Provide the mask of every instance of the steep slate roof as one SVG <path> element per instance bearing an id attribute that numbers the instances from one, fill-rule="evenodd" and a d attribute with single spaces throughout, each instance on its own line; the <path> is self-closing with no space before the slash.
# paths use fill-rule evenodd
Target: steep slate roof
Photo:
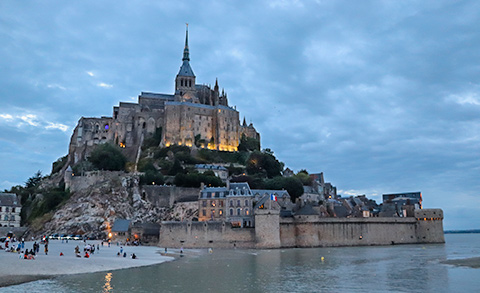
<path id="1" fill-rule="evenodd" d="M 0 193 L 0 206 L 17 207 L 21 207 L 20 201 L 19 200 L 16 194 L 10 193 Z"/>
<path id="2" fill-rule="evenodd" d="M 196 164 L 195 167 L 197 169 L 201 169 L 216 170 L 220 170 L 227 171 L 227 169 L 225 167 L 221 166 L 219 166 L 211 164 Z"/>
<path id="3" fill-rule="evenodd" d="M 318 215 L 318 213 L 313 209 L 312 205 L 308 204 L 307 204 L 304 206 L 295 213 L 295 215 Z"/>
<path id="4" fill-rule="evenodd" d="M 184 60 L 182 66 L 180 68 L 178 75 L 181 76 L 190 76 L 194 77 L 195 76 L 191 67 L 188 61 L 189 60 Z"/>
<path id="5" fill-rule="evenodd" d="M 256 204 L 254 208 L 254 210 L 259 208 L 262 204 L 266 204 L 268 200 L 269 202 L 270 200 L 270 194 L 263 196 Z M 276 201 L 272 201 L 273 203 L 273 204 L 272 208 L 275 209 L 281 209 L 281 208 L 280 204 Z"/>
<path id="6" fill-rule="evenodd" d="M 257 193 L 261 195 L 268 194 L 268 195 L 275 194 L 278 196 L 276 197 L 282 197 L 285 195 L 287 195 L 289 197 L 288 191 L 284 190 L 268 190 L 256 189 L 252 189 L 252 193 L 255 194 Z"/>
<path id="7" fill-rule="evenodd" d="M 113 232 L 128 232 L 129 227 L 131 222 L 131 220 L 121 219 L 116 219 L 113 226 L 111 230 Z"/>
<path id="8" fill-rule="evenodd" d="M 141 92 L 140 96 L 138 97 L 147 98 L 163 99 L 170 100 L 174 101 L 174 95 L 168 94 L 155 93 L 149 92 Z"/>
<path id="9" fill-rule="evenodd" d="M 239 189 L 246 189 L 250 190 L 250 188 L 248 184 L 249 183 L 243 182 L 240 182 L 236 183 L 230 183 L 230 190 L 233 190 L 238 188 Z"/>

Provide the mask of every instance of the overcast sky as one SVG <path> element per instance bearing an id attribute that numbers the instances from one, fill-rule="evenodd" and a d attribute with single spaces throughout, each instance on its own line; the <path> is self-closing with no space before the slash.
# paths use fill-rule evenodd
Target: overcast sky
<path id="1" fill-rule="evenodd" d="M 185 22 L 189 22 L 189 40 L 191 65 L 197 77 L 197 83 L 214 84 L 216 77 L 228 95 L 229 101 L 261 134 L 263 148 L 271 148 L 279 159 L 295 171 L 305 168 L 311 173 L 324 172 L 326 180 L 336 186 L 341 195 L 365 194 L 379 202 L 382 193 L 422 191 L 425 208 L 442 208 L 445 213 L 444 228 L 449 229 L 480 229 L 480 1 L 474 1 L 201 1 L 73 1 L 27 1 L 1 0 L 0 8 L 0 191 L 22 183 L 38 170 L 49 175 L 52 162 L 67 153 L 70 136 L 80 117 L 112 116 L 112 107 L 121 102 L 133 101 L 143 91 L 173 93 L 175 76 L 181 64 L 185 33 Z"/>

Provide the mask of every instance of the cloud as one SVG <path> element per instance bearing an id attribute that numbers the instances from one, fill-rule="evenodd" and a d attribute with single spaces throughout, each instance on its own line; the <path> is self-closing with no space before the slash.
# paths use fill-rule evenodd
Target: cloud
<path id="1" fill-rule="evenodd" d="M 450 96 L 446 99 L 452 101 L 461 105 L 471 105 L 480 106 L 480 96 L 478 93 L 474 92 L 466 92 L 468 93 L 450 95 Z"/>
<path id="2" fill-rule="evenodd" d="M 63 124 L 57 123 L 47 122 L 48 125 L 44 127 L 46 128 L 44 129 L 58 129 L 64 132 L 68 131 L 69 129 L 69 127 Z"/>
<path id="3" fill-rule="evenodd" d="M 48 83 L 47 88 L 55 88 L 63 90 L 66 90 L 66 88 L 60 85 L 56 84 L 49 84 Z"/>
<path id="4" fill-rule="evenodd" d="M 114 86 L 110 84 L 108 84 L 101 82 L 102 83 L 98 83 L 97 86 L 105 88 L 111 88 Z"/>
<path id="5" fill-rule="evenodd" d="M 39 126 L 39 123 L 37 119 L 37 116 L 33 114 L 28 114 L 20 116 L 15 116 L 24 122 L 32 126 Z M 19 125 L 21 125 L 20 123 Z"/>
<path id="6" fill-rule="evenodd" d="M 1 118 L 8 121 L 13 120 L 13 116 L 9 114 L 0 114 L 0 118 Z"/>
<path id="7" fill-rule="evenodd" d="M 8 114 L 0 114 L 0 119 L 2 119 L 8 124 L 14 126 L 18 128 L 22 128 L 25 126 L 30 126 L 38 128 L 42 128 L 48 130 L 53 129 L 57 129 L 65 132 L 69 130 L 69 127 L 65 124 L 53 122 L 47 120 L 34 114 L 27 113 L 29 114 L 20 114 L 16 115 Z"/>
<path id="8" fill-rule="evenodd" d="M 90 71 L 89 71 L 85 72 L 90 76 L 92 77 L 96 75 L 92 72 Z"/>

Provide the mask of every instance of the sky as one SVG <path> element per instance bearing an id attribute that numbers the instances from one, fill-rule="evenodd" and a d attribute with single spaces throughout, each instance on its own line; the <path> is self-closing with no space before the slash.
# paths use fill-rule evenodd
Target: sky
<path id="1" fill-rule="evenodd" d="M 110 116 L 118 102 L 134 102 L 142 91 L 173 93 L 175 77 L 181 64 L 185 34 L 185 23 L 189 23 L 190 62 L 198 83 L 214 85 L 216 77 L 228 95 L 229 101 L 261 134 L 262 148 L 271 148 L 279 160 L 295 172 L 305 168 L 311 173 L 324 172 L 325 180 L 331 182 L 342 196 L 365 194 L 381 203 L 381 194 L 422 191 L 424 208 L 443 208 L 445 216 L 444 229 L 479 229 L 480 223 L 480 1 L 322 1 L 232 1 L 31 1 L 1 0 L 0 6 L 0 190 L 22 184 L 38 170 L 50 174 L 52 162 L 67 154 L 71 134 L 80 117 Z"/>

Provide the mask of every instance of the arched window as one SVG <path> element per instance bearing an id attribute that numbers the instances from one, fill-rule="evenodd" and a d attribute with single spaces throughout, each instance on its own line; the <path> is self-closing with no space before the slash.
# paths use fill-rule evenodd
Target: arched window
<path id="1" fill-rule="evenodd" d="M 230 207 L 233 207 L 233 200 L 230 200 Z"/>
<path id="2" fill-rule="evenodd" d="M 230 216 L 233 216 L 233 209 L 230 209 L 229 212 Z"/>
<path id="3" fill-rule="evenodd" d="M 247 215 L 249 215 L 249 210 L 247 209 L 249 208 L 245 209 L 245 215 L 249 216 Z"/>
<path id="4" fill-rule="evenodd" d="M 189 87 L 192 87 L 192 82 L 193 81 L 189 80 Z"/>
<path id="5" fill-rule="evenodd" d="M 238 207 L 237 209 L 237 215 L 240 216 L 241 215 L 241 211 Z"/>

